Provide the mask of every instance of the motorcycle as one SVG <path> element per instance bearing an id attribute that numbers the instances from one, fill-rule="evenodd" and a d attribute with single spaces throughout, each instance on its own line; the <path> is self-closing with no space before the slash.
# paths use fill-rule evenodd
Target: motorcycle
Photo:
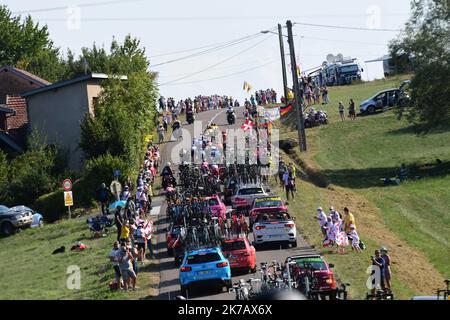
<path id="1" fill-rule="evenodd" d="M 186 119 L 188 124 L 192 124 L 194 122 L 195 118 L 193 111 L 188 111 L 186 114 Z"/>
<path id="2" fill-rule="evenodd" d="M 230 112 L 228 113 L 227 114 L 227 121 L 229 125 L 230 125 L 234 124 L 236 120 L 236 116 L 234 112 Z"/>

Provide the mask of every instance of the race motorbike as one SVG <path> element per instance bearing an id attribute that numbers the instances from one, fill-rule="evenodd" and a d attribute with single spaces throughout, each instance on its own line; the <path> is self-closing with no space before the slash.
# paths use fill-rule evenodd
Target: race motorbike
<path id="1" fill-rule="evenodd" d="M 234 112 L 228 112 L 227 115 L 227 121 L 229 125 L 230 125 L 234 124 L 236 120 L 236 116 Z"/>

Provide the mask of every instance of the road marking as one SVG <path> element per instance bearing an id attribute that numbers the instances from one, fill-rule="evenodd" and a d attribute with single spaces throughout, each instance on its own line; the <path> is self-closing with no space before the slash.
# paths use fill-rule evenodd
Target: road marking
<path id="1" fill-rule="evenodd" d="M 161 206 L 155 206 L 157 207 L 153 207 L 150 212 L 150 215 L 153 216 L 158 216 L 160 212 Z"/>
<path id="2" fill-rule="evenodd" d="M 216 114 L 210 121 L 208 125 L 209 127 L 211 124 L 218 116 L 226 111 L 226 109 L 225 109 L 221 111 Z"/>

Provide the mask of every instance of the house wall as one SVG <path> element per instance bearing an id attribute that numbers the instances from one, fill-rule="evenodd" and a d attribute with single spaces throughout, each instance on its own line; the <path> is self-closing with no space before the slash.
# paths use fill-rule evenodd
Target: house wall
<path id="1" fill-rule="evenodd" d="M 46 135 L 48 144 L 53 144 L 65 147 L 69 149 L 69 167 L 72 169 L 79 169 L 83 166 L 82 151 L 78 146 L 81 132 L 80 125 L 89 109 L 89 103 L 87 86 L 87 82 L 83 81 L 56 89 L 47 91 L 33 95 L 27 97 L 29 127 L 30 131 L 36 128 Z"/>
<path id="2" fill-rule="evenodd" d="M 94 115 L 94 98 L 98 97 L 102 89 L 101 84 L 102 80 L 94 79 L 92 79 L 87 82 L 87 97 L 89 105 L 89 111 L 92 116 Z"/>

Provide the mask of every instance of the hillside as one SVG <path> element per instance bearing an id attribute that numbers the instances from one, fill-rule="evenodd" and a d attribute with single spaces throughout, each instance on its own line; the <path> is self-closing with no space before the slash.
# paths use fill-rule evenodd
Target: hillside
<path id="1" fill-rule="evenodd" d="M 442 281 L 450 275 L 448 263 L 450 248 L 450 214 L 447 209 L 450 196 L 450 127 L 434 131 L 424 136 L 417 136 L 404 120 L 399 121 L 393 111 L 358 117 L 355 121 L 339 119 L 337 104 L 341 100 L 347 108 L 349 97 L 354 98 L 357 108 L 361 101 L 386 88 L 397 87 L 407 76 L 349 86 L 330 88 L 330 104 L 326 106 L 315 106 L 316 109 L 325 109 L 331 123 L 325 126 L 307 129 L 308 153 L 300 154 L 297 149 L 290 157 L 302 165 L 302 171 L 311 171 L 330 183 L 327 188 L 318 187 L 314 178 L 300 183 L 298 200 L 290 205 L 299 217 L 301 232 L 334 263 L 341 280 L 352 283 L 351 292 L 354 298 L 363 298 L 366 291 L 365 282 L 367 278 L 365 272 L 374 249 L 386 245 L 393 260 L 393 288 L 398 298 L 408 299 L 415 294 L 435 294 L 435 290 L 443 285 Z M 316 221 L 312 218 L 318 205 L 327 208 L 333 204 L 340 212 L 347 205 L 355 216 L 360 237 L 369 247 L 363 254 L 350 253 L 337 255 L 321 248 L 322 238 Z M 402 162 L 409 166 L 411 178 L 420 175 L 420 179 L 407 181 L 399 186 L 384 186 L 381 177 L 394 177 Z M 297 138 L 297 132 L 291 127 L 295 118 L 291 115 L 281 128 L 281 138 Z"/>

